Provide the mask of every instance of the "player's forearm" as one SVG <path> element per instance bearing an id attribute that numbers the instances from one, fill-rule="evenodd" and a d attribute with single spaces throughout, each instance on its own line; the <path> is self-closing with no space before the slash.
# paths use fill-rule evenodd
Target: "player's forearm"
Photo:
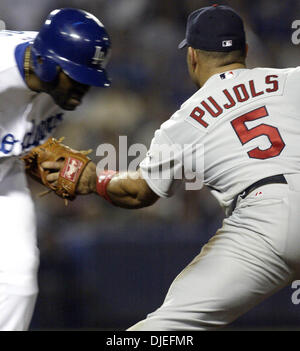
<path id="1" fill-rule="evenodd" d="M 158 198 L 148 187 L 144 179 L 141 178 L 139 172 L 123 172 L 125 173 L 120 173 L 113 177 L 108 185 L 107 190 L 108 194 L 115 205 L 125 208 L 134 209 L 145 207 L 152 205 Z"/>
<path id="2" fill-rule="evenodd" d="M 138 170 L 137 172 L 123 172 L 117 173 L 113 176 L 109 182 L 106 187 L 106 194 L 105 198 L 110 201 L 116 206 L 129 209 L 136 209 L 146 207 L 151 205 L 157 201 L 158 197 L 156 194 L 154 194 L 145 181 L 141 176 Z M 96 188 L 96 192 L 100 193 L 99 192 Z"/>

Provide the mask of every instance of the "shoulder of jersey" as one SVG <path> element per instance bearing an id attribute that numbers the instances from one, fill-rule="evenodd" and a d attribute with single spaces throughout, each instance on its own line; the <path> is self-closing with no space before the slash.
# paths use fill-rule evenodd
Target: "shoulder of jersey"
<path id="1" fill-rule="evenodd" d="M 33 41 L 38 32 L 31 31 L 18 31 L 2 30 L 0 33 L 0 43 L 3 53 L 0 57 L 0 72 L 10 68 L 16 66 L 16 62 L 14 56 L 16 46 L 22 43 Z"/>
<path id="2" fill-rule="evenodd" d="M 171 116 L 170 120 L 174 121 L 178 121 L 183 120 L 186 118 L 188 110 L 190 113 L 190 110 L 192 106 L 196 106 L 199 102 L 200 101 L 199 99 L 202 93 L 202 89 L 199 89 L 190 97 L 183 103 L 181 105 L 179 109 Z"/>
<path id="3" fill-rule="evenodd" d="M 276 68 L 262 67 L 259 67 L 251 69 L 248 71 L 250 72 L 256 73 L 261 74 L 259 73 L 263 74 L 267 73 L 268 74 L 285 74 L 290 72 L 296 69 L 299 69 L 299 67 L 278 68 Z"/>

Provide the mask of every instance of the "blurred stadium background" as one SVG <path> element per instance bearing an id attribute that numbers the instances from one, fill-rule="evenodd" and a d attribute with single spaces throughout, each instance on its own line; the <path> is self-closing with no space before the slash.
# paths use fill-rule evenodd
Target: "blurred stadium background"
<path id="1" fill-rule="evenodd" d="M 66 207 L 62 201 L 51 194 L 46 198 L 37 198 L 42 187 L 30 181 L 36 205 L 38 220 L 38 236 L 41 259 L 39 274 L 40 293 L 30 330 L 124 330 L 160 306 L 170 284 L 175 277 L 192 259 L 222 223 L 223 212 L 207 190 L 185 192 L 181 191 L 173 199 L 161 200 L 151 208 L 135 211 L 131 211 L 115 208 L 95 196 L 84 197 Z M 185 52 L 177 51 L 177 46 L 184 36 L 187 15 L 197 8 L 211 4 L 216 1 L 186 0 L 25 0 L 0 0 L 0 16 L 9 30 L 38 30 L 50 10 L 62 7 L 72 7 L 85 9 L 100 18 L 109 32 L 112 42 L 112 57 L 107 69 L 112 80 L 111 89 L 92 89 L 80 108 L 75 113 L 67 113 L 64 124 L 56 131 L 55 136 L 66 136 L 65 142 L 74 148 L 83 149 L 94 148 L 92 157 L 96 164 L 100 160 L 94 152 L 100 143 L 110 143 L 117 146 L 119 135 L 128 135 L 128 143 L 142 143 L 148 147 L 154 132 L 195 90 L 188 77 L 185 61 Z M 286 67 L 299 65 L 300 45 L 293 45 L 291 40 L 293 20 L 300 19 L 300 2 L 296 0 L 253 0 L 235 1 L 218 1 L 233 6 L 245 19 L 249 49 L 248 67 L 261 66 Z M 300 305 L 293 305 L 291 301 L 292 289 L 288 287 L 251 311 L 231 325 L 229 330 L 252 329 L 300 329 Z"/>

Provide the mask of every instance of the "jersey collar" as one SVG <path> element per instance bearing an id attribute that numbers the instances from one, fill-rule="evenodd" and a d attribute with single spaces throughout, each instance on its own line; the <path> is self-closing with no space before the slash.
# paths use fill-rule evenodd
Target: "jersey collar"
<path id="1" fill-rule="evenodd" d="M 24 57 L 26 48 L 30 45 L 30 42 L 24 42 L 26 43 L 22 43 L 16 46 L 15 51 L 15 58 L 17 65 L 19 71 L 25 83 L 26 83 L 25 81 L 24 62 Z"/>
<path id="2" fill-rule="evenodd" d="M 240 74 L 241 73 L 249 69 L 245 68 L 241 68 L 243 69 L 238 69 L 230 70 L 215 74 L 208 79 L 202 87 L 203 88 L 211 85 L 214 84 L 224 81 L 224 80 L 233 79 L 239 76 Z"/>

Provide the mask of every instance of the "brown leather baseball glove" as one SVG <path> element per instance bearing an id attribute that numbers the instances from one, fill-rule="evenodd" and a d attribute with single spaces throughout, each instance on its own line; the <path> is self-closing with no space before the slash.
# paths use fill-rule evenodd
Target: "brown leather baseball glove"
<path id="1" fill-rule="evenodd" d="M 87 155 L 93 150 L 83 151 L 76 151 L 60 142 L 64 139 L 62 138 L 58 140 L 54 138 L 49 138 L 45 143 L 30 150 L 30 152 L 21 158 L 25 163 L 26 173 L 42 184 L 46 186 L 48 189 L 47 193 L 52 191 L 65 200 L 66 206 L 68 201 L 69 200 L 74 200 L 76 196 L 76 186 L 83 171 L 91 160 Z M 47 176 L 51 171 L 44 169 L 41 165 L 44 161 L 62 162 L 62 166 L 60 170 L 58 180 L 52 184 L 47 180 Z"/>

